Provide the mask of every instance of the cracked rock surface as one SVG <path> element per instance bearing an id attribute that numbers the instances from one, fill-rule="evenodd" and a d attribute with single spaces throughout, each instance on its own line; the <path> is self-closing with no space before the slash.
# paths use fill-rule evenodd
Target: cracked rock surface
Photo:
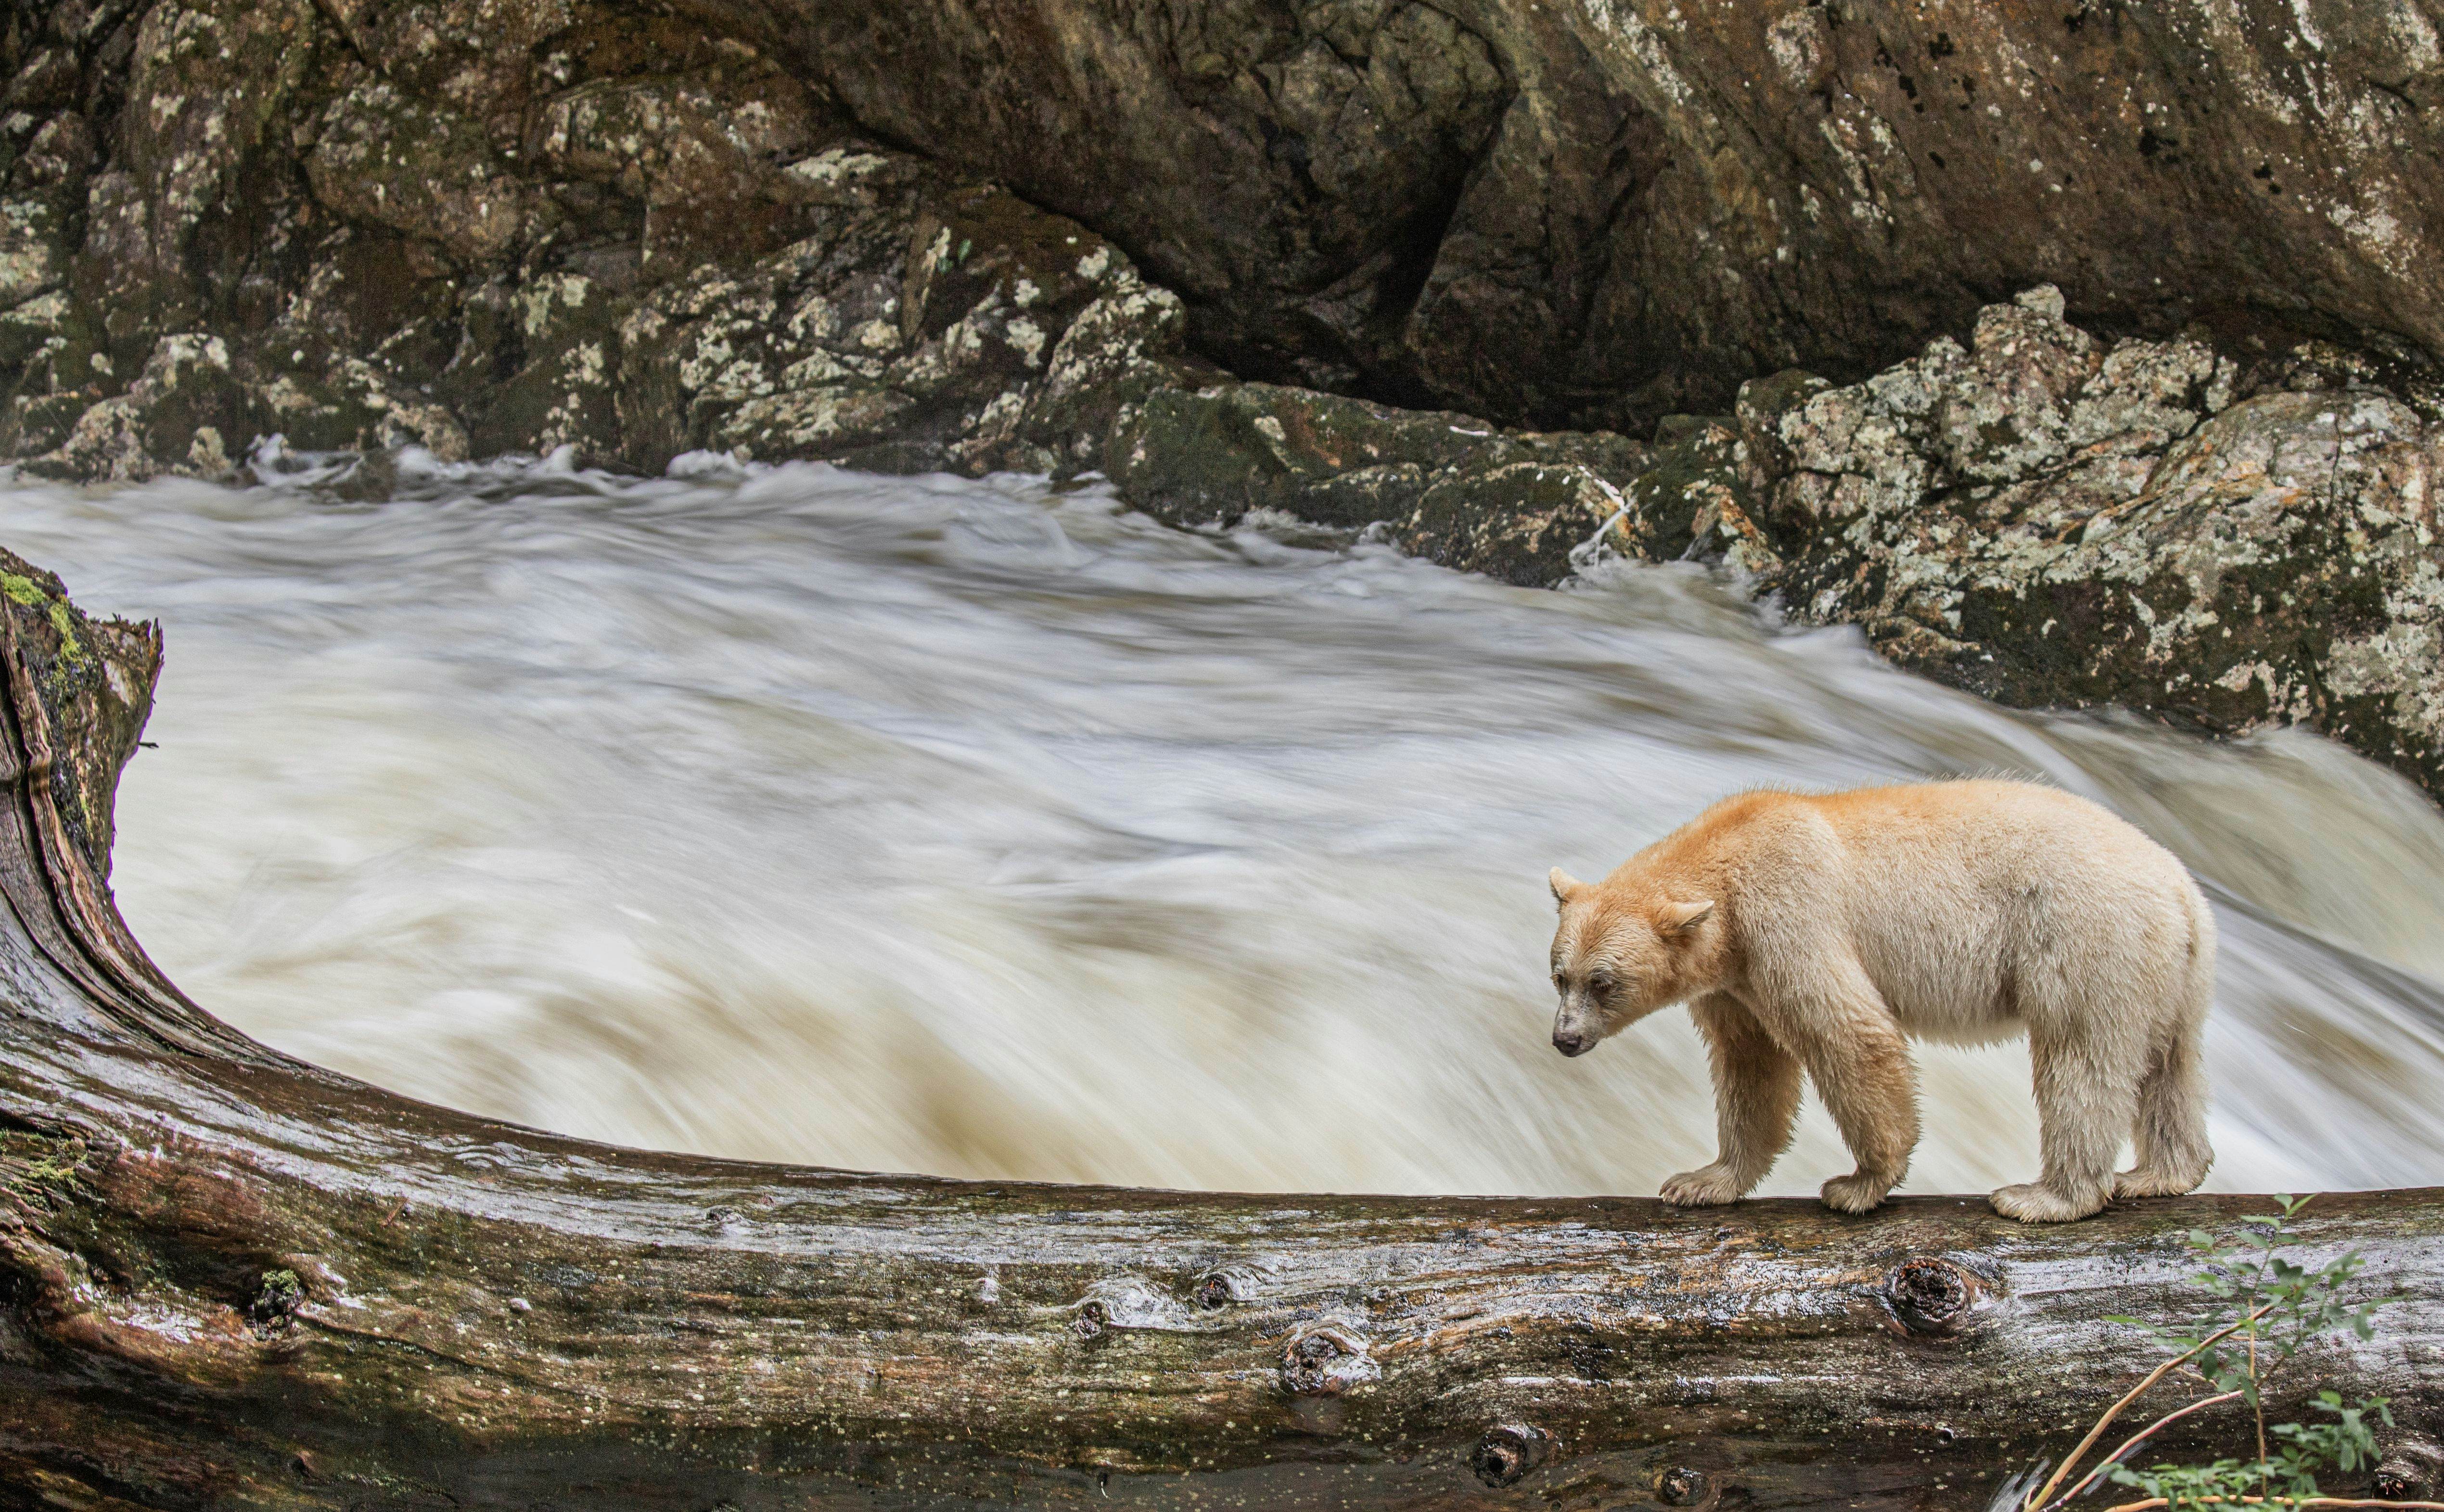
<path id="1" fill-rule="evenodd" d="M 766 50 L 718 27 L 625 8 L 505 0 L 433 5 L 313 5 L 305 0 L 72 0 L 7 9 L 0 53 L 13 67 L 0 145 L 0 452 L 41 476 L 128 480 L 167 472 L 227 475 L 273 434 L 293 451 L 425 449 L 445 459 L 569 449 L 579 463 L 656 470 L 691 449 L 904 470 L 1076 469 L 1131 397 L 1181 372 L 1182 306 L 1107 239 L 994 186 L 866 140 L 836 106 Z"/>
<path id="2" fill-rule="evenodd" d="M 1525 584 L 1561 581 L 1591 550 L 1725 563 L 1805 622 L 1855 623 L 1898 662 L 2018 705 L 2120 704 L 2223 732 L 2306 722 L 2443 791 L 2435 365 L 2444 323 L 2444 46 L 2429 0 L 2000 8 L 1966 0 L 1740 0 L 1690 11 L 1668 0 L 734 0 L 667 8 L 619 0 L 0 0 L 0 456 L 46 477 L 240 476 L 267 437 L 303 452 L 566 452 L 579 464 L 657 471 L 694 450 L 899 470 L 1103 472 L 1129 502 L 1184 525 L 1285 512 Z"/>

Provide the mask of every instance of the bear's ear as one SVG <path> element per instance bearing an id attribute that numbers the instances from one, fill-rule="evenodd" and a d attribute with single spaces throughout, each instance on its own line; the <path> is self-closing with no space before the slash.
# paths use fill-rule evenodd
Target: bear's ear
<path id="1" fill-rule="evenodd" d="M 1664 903 L 1657 912 L 1657 931 L 1664 934 L 1685 933 L 1692 931 L 1713 913 L 1714 904 L 1711 898 L 1692 901 Z"/>
<path id="2" fill-rule="evenodd" d="M 1585 890 L 1586 885 L 1572 877 L 1559 867 L 1554 867 L 1548 875 L 1548 885 L 1558 905 L 1565 907 L 1578 895 Z"/>

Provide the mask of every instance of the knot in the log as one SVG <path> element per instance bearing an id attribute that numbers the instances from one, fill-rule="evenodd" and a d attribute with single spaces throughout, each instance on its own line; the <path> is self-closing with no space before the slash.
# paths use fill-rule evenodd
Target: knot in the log
<path id="1" fill-rule="evenodd" d="M 1293 1337 L 1284 1350 L 1281 1370 L 1282 1385 L 1292 1394 L 1305 1396 L 1337 1396 L 1361 1382 L 1379 1378 L 1380 1370 L 1367 1355 L 1365 1342 L 1345 1330 L 1331 1326 L 1314 1328 Z"/>
<path id="2" fill-rule="evenodd" d="M 1204 1275 L 1194 1289 L 1194 1298 L 1198 1306 L 1208 1309 L 1217 1309 L 1232 1303 L 1246 1301 L 1252 1294 L 1252 1288 L 1248 1278 L 1239 1272 L 1228 1270 L 1214 1270 Z"/>
<path id="3" fill-rule="evenodd" d="M 1883 1296 L 1894 1315 L 1910 1334 L 1937 1335 L 1954 1331 L 1970 1313 L 1978 1294 L 1977 1281 L 1957 1263 L 1939 1257 L 1917 1257 L 1901 1263 L 1887 1280 Z"/>
<path id="4" fill-rule="evenodd" d="M 1507 1424 L 1494 1427 L 1484 1434 L 1470 1454 L 1470 1465 L 1480 1483 L 1495 1489 L 1512 1484 L 1545 1462 L 1552 1450 L 1552 1436 L 1533 1425 Z"/>
<path id="5" fill-rule="evenodd" d="M 1102 1335 L 1110 1323 L 1111 1316 L 1109 1306 L 1099 1299 L 1089 1299 L 1079 1305 L 1070 1323 L 1072 1330 L 1080 1339 L 1093 1339 Z"/>
<path id="6" fill-rule="evenodd" d="M 2374 1473 L 2373 1487 L 2376 1497 L 2395 1501 L 2429 1500 L 2444 1482 L 2444 1446 L 2422 1434 L 2407 1433 L 2388 1444 Z"/>
<path id="7" fill-rule="evenodd" d="M 247 1305 L 246 1316 L 257 1337 L 268 1337 L 286 1332 L 293 1326 L 304 1297 L 302 1284 L 296 1271 L 284 1268 L 264 1273 L 259 1290 Z"/>
<path id="8" fill-rule="evenodd" d="M 1657 1482 L 1657 1497 L 1664 1504 L 1676 1506 L 1693 1505 L 1705 1498 L 1709 1489 L 1709 1478 L 1703 1470 L 1689 1466 L 1673 1466 L 1663 1471 Z"/>

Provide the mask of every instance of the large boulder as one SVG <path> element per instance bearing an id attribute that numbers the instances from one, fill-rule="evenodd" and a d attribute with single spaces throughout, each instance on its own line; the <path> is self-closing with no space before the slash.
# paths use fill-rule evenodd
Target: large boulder
<path id="1" fill-rule="evenodd" d="M 1778 422 L 1792 469 L 1774 488 L 1775 516 L 1793 550 L 1773 580 L 1802 620 L 1858 623 L 1893 658 L 2015 705 L 2130 705 L 2226 733 L 2298 722 L 2323 729 L 2444 791 L 2444 541 L 2438 541 L 2436 490 L 2444 482 L 2444 426 L 2398 396 L 2315 369 L 2283 376 L 2314 386 L 2251 392 L 2240 365 L 2195 341 L 2101 342 L 2063 321 L 2059 297 L 2049 288 L 1985 312 L 1970 349 L 1948 342 L 1860 386 L 1821 392 Z"/>
<path id="2" fill-rule="evenodd" d="M 1183 308 L 1107 239 L 994 186 L 864 140 L 769 52 L 699 20 L 517 0 L 408 8 L 156 0 L 148 6 L 60 7 L 0 34 L 18 63 L 0 150 L 0 452 L 48 476 L 127 479 L 172 471 L 230 476 L 274 435 L 290 451 L 426 449 L 447 459 L 565 449 L 582 463 L 659 470 L 677 452 L 709 448 L 748 459 L 823 458 L 890 470 L 1092 467 L 1120 413 L 1182 372 Z"/>
<path id="3" fill-rule="evenodd" d="M 2288 323 L 2406 353 L 2444 351 L 2444 50 L 2420 0 L 2317 0 L 2238 11 L 2209 0 L 2027 9 L 1953 0 L 1743 0 L 1691 11 L 1670 1 L 1239 0 L 1177 9 L 1088 0 L 732 0 L 666 9 L 609 0 L 17 0 L 0 30 L 0 310 L 68 288 L 63 369 L 13 379 L 0 444 L 15 455 L 56 448 L 78 418 L 65 396 L 119 396 L 162 337 L 201 330 L 306 389 L 329 381 L 320 339 L 448 404 L 483 450 L 492 386 L 531 365 L 509 308 L 531 279 L 577 275 L 615 299 L 713 279 L 756 285 L 755 264 L 816 232 L 821 205 L 787 170 L 846 141 L 886 141 L 978 192 L 993 187 L 1073 221 L 1179 298 L 1186 350 L 1242 378 L 1482 416 L 1506 427 L 1646 433 L 1668 413 L 1725 410 L 1744 379 L 1792 366 L 1851 378 L 1900 359 L 2007 290 L 2051 280 L 2082 316 L 2155 337 L 2208 316 L 2237 331 Z M 512 412 L 594 387 L 544 433 L 600 436 L 608 402 L 583 363 L 590 334 L 546 346 Z M 897 403 L 838 413 L 860 434 Z M 772 436 L 830 433 L 836 422 L 789 419 Z M 943 405 L 907 407 L 938 441 Z"/>

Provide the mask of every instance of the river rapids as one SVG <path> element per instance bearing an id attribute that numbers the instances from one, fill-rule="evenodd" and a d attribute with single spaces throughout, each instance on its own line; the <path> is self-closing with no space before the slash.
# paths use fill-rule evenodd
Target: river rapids
<path id="1" fill-rule="evenodd" d="M 2033 775 L 2103 802 L 2170 846 L 2204 879 L 2222 919 L 2222 986 L 2209 1038 L 2218 1189 L 2290 1190 L 2444 1183 L 2444 816 L 2407 783 L 2317 737 L 2291 733 L 2220 745 L 2119 719 L 2015 714 L 1886 668 L 1853 631 L 1787 632 L 1703 569 L 1600 565 L 1560 593 L 1509 588 L 1287 524 L 1186 533 L 1033 480 L 889 479 L 807 467 L 622 480 L 546 466 L 426 467 L 385 503 L 342 503 L 305 486 L 231 489 L 182 481 L 99 491 L 0 481 L 0 543 L 62 574 L 85 608 L 163 619 L 170 650 L 150 738 L 123 780 L 115 888 L 135 931 L 173 978 L 213 1012 L 281 1049 L 422 1099 L 619 1143 L 861 1169 L 1217 1189 L 1641 1195 L 1713 1152 L 1704 1054 L 1683 1013 L 1661 1014 L 1575 1061 L 1550 1049 L 1548 866 L 1595 876 L 1725 793 L 1976 773 Z M 1927 1129 L 1905 1191 L 1979 1191 L 2038 1171 L 2026 1049 L 1920 1047 Z M 1766 1191 L 1798 1194 L 1851 1165 L 1815 1098 Z"/>

